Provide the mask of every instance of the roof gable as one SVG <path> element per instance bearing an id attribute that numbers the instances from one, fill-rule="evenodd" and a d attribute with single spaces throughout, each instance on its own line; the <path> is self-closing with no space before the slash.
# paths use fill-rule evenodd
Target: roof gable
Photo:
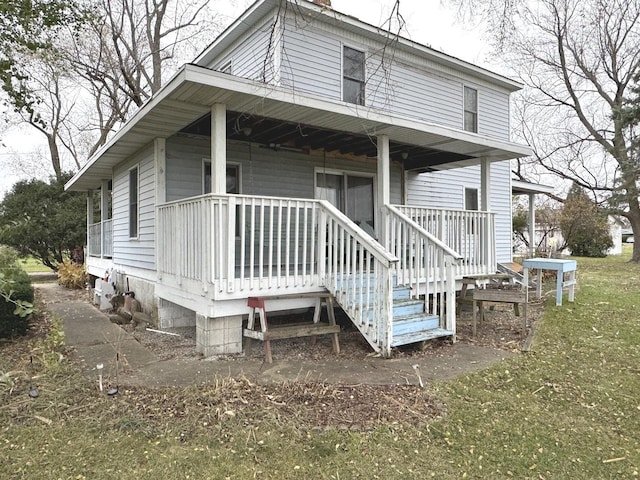
<path id="1" fill-rule="evenodd" d="M 227 49 L 243 38 L 247 34 L 266 17 L 293 11 L 297 15 L 303 16 L 306 21 L 323 22 L 336 26 L 346 31 L 360 35 L 371 40 L 386 43 L 390 35 L 396 37 L 393 33 L 362 21 L 354 17 L 339 12 L 329 7 L 319 5 L 307 0 L 257 0 L 236 20 L 224 31 L 195 59 L 193 63 L 200 66 L 206 66 L 211 64 L 221 57 Z M 521 84 L 504 76 L 439 51 L 401 36 L 397 40 L 397 48 L 461 72 L 500 86 L 510 91 L 515 91 L 522 88 Z"/>

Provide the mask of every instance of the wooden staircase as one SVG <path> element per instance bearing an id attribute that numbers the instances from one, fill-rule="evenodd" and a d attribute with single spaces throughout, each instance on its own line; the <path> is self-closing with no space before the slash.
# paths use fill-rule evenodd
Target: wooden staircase
<path id="1" fill-rule="evenodd" d="M 432 315 L 425 312 L 425 299 L 411 298 L 411 290 L 408 286 L 398 285 L 395 276 L 393 280 L 394 285 L 392 291 L 392 336 L 391 347 L 396 347 L 442 337 L 454 336 L 454 331 L 442 329 L 440 316 Z M 368 282 L 367 276 L 351 276 L 343 282 L 337 282 L 340 291 L 336 295 L 336 302 L 340 304 L 340 297 L 357 297 L 362 289 L 363 282 Z M 371 325 L 373 321 L 374 311 L 361 310 L 362 319 Z M 359 321 L 345 310 L 355 326 L 359 327 Z M 360 329 L 366 338 L 367 332 Z"/>

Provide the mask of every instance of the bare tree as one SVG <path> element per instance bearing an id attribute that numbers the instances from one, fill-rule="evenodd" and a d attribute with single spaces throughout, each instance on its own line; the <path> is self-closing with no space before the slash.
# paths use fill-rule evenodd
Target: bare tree
<path id="1" fill-rule="evenodd" d="M 35 51 L 23 50 L 15 55 L 14 62 L 24 70 L 29 71 L 30 75 L 17 80 L 21 91 L 28 92 L 32 97 L 38 99 L 28 108 L 15 108 L 14 112 L 22 122 L 27 124 L 44 136 L 47 144 L 51 165 L 56 178 L 60 179 L 64 170 L 81 167 L 73 141 L 74 132 L 70 131 L 69 124 L 70 118 L 76 102 L 76 85 L 63 59 L 57 54 L 56 50 L 45 51 L 41 50 Z M 64 165 L 63 156 L 70 159 L 74 165 Z"/>
<path id="2" fill-rule="evenodd" d="M 140 106 L 162 87 L 163 76 L 172 74 L 180 63 L 192 57 L 195 51 L 203 46 L 218 28 L 215 18 L 203 21 L 208 13 L 208 2 L 201 0 L 182 2 L 174 0 L 91 0 L 83 17 L 83 29 L 75 23 L 57 30 L 58 34 L 46 50 L 20 52 L 22 61 L 31 73 L 28 77 L 13 78 L 15 92 L 25 92 L 25 100 L 16 95 L 15 110 L 23 121 L 45 136 L 53 169 L 58 179 L 63 169 L 63 158 L 70 158 L 78 169 L 83 159 L 95 152 L 118 126 L 128 118 L 131 108 Z M 27 104 L 30 108 L 20 108 L 20 102 Z"/>
<path id="3" fill-rule="evenodd" d="M 489 0 L 479 12 L 487 23 L 488 31 L 497 38 L 494 46 L 511 70 L 528 88 L 523 99 L 525 109 L 519 133 L 535 150 L 534 162 L 547 170 L 588 190 L 595 201 L 610 212 L 628 218 L 636 238 L 640 236 L 640 205 L 638 201 L 639 171 L 630 154 L 633 129 L 625 124 L 621 115 L 634 78 L 640 71 L 640 3 L 636 0 L 538 0 L 529 2 L 509 0 Z M 478 5 L 478 0 L 456 0 L 461 12 L 472 12 Z M 634 245 L 632 262 L 640 262 L 640 244 Z"/>

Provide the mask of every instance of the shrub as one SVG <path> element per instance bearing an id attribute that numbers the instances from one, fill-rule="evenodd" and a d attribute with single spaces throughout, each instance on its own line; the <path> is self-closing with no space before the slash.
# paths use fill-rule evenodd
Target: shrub
<path id="1" fill-rule="evenodd" d="M 608 250 L 614 245 L 610 234 L 607 217 L 598 211 L 597 207 L 583 190 L 575 184 L 569 192 L 562 211 L 560 222 L 561 231 L 568 247 L 571 251 L 572 255 L 588 257 L 605 257 Z"/>
<path id="2" fill-rule="evenodd" d="M 58 282 L 64 287 L 72 289 L 77 289 L 84 288 L 87 281 L 87 276 L 84 265 L 65 260 L 63 263 L 59 264 L 58 271 Z"/>
<path id="3" fill-rule="evenodd" d="M 20 335 L 24 335 L 28 329 L 34 295 L 29 276 L 18 264 L 15 257 L 8 248 L 2 247 L 0 251 L 0 338 L 9 338 Z"/>

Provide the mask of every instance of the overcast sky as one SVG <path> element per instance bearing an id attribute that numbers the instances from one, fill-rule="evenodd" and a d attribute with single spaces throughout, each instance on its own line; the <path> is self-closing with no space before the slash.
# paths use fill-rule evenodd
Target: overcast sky
<path id="1" fill-rule="evenodd" d="M 442 6 L 440 0 L 400 0 L 400 12 L 407 24 L 403 35 L 415 41 L 429 46 L 445 53 L 488 68 L 493 68 L 486 61 L 487 49 L 481 40 L 479 32 L 468 29 L 456 22 L 455 12 Z M 40 155 L 46 154 L 46 150 L 44 137 L 29 128 L 20 133 L 13 131 L 8 134 L 0 132 L 0 137 L 6 146 L 0 146 L 0 199 L 15 181 L 31 176 L 34 168 L 26 168 L 24 174 L 15 169 L 16 157 L 27 165 L 37 163 Z M 350 15 L 375 26 L 381 25 L 389 16 L 395 0 L 332 0 L 332 7 L 339 12 Z M 252 4 L 253 0 L 233 0 L 224 7 L 229 23 L 240 15 L 246 8 Z"/>

